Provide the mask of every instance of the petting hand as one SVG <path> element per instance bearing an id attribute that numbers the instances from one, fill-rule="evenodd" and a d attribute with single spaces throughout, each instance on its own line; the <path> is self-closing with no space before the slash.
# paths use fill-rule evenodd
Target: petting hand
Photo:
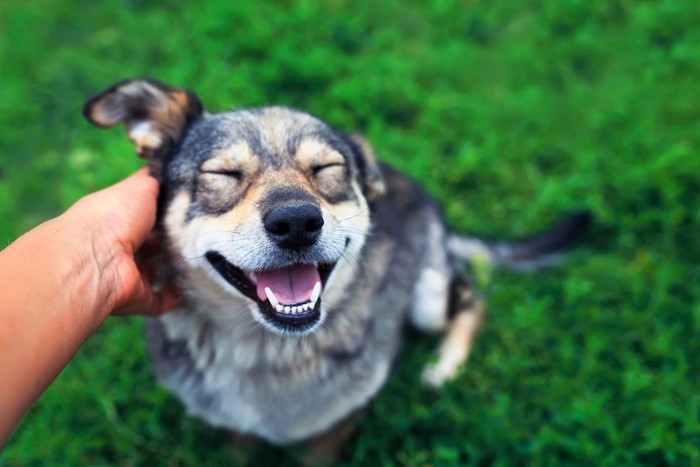
<path id="1" fill-rule="evenodd" d="M 157 180 L 150 176 L 147 169 L 143 168 L 119 183 L 81 199 L 64 214 L 73 221 L 90 229 L 92 234 L 91 262 L 96 268 L 95 274 L 99 276 L 98 286 L 106 301 L 112 308 L 112 315 L 130 315 L 134 314 L 155 316 L 170 310 L 177 302 L 180 296 L 179 290 L 172 284 L 165 285 L 156 292 L 152 289 L 161 257 L 157 236 L 151 232 L 155 222 L 157 198 L 159 187 Z"/>

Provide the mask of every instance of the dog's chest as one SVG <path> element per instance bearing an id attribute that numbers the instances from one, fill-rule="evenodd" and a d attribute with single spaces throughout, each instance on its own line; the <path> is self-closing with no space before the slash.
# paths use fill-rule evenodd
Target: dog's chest
<path id="1" fill-rule="evenodd" d="M 421 242 L 399 244 L 393 237 L 378 231 L 364 247 L 361 261 L 354 266 L 338 270 L 332 287 L 323 293 L 329 317 L 318 330 L 307 336 L 293 338 L 280 336 L 267 332 L 253 319 L 245 301 L 240 302 L 236 320 L 222 319 L 225 303 L 230 312 L 232 296 L 214 290 L 201 290 L 191 309 L 174 311 L 150 323 L 148 332 L 149 352 L 160 381 L 183 400 L 189 412 L 216 426 L 258 435 L 274 443 L 283 444 L 302 440 L 323 432 L 367 404 L 385 382 L 398 350 L 405 319 L 412 297 Z"/>
<path id="2" fill-rule="evenodd" d="M 384 317 L 381 313 L 372 313 L 371 295 L 367 294 L 335 316 L 318 332 L 303 338 L 286 338 L 266 333 L 253 323 L 230 326 L 212 321 L 205 315 L 187 310 L 175 311 L 149 324 L 149 350 L 161 382 L 181 398 L 191 414 L 201 417 L 212 425 L 255 434 L 280 444 L 301 440 L 323 431 L 364 405 L 376 394 L 385 381 L 397 350 L 402 320 L 400 316 Z"/>

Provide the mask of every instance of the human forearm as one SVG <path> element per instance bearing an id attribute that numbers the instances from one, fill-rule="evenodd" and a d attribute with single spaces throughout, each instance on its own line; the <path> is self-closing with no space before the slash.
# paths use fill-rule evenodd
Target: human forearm
<path id="1" fill-rule="evenodd" d="M 109 266 L 108 252 L 97 253 L 93 231 L 67 213 L 43 224 L 22 237 L 0 253 L 0 305 L 0 372 L 3 376 L 3 387 L 0 394 L 0 446 L 4 443 L 12 429 L 29 407 L 64 367 L 87 337 L 103 322 L 111 309 L 110 289 L 101 285 L 108 280 L 104 272 Z"/>

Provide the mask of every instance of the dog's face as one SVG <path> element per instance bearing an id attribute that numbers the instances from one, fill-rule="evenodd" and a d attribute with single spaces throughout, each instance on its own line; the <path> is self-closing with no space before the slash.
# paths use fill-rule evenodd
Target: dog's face
<path id="1" fill-rule="evenodd" d="M 382 180 L 370 150 L 361 140 L 344 137 L 316 118 L 298 111 L 276 107 L 206 115 L 195 95 L 151 81 L 133 80 L 118 84 L 87 102 L 84 113 L 92 123 L 105 127 L 124 122 L 141 155 L 147 156 L 164 185 L 166 201 L 164 223 L 174 254 L 184 259 L 186 266 L 203 284 L 204 290 L 214 284 L 232 296 L 244 299 L 256 320 L 272 331 L 283 334 L 306 334 L 317 328 L 325 319 L 324 291 L 332 286 L 333 279 L 358 258 L 370 227 L 369 202 L 382 194 Z"/>
<path id="2" fill-rule="evenodd" d="M 259 322 L 277 332 L 305 333 L 313 330 L 324 318 L 323 291 L 335 269 L 358 256 L 369 228 L 368 207 L 357 176 L 358 169 L 351 149 L 323 124 L 309 116 L 281 108 L 270 108 L 256 111 L 241 111 L 214 115 L 194 124 L 166 170 L 172 198 L 165 220 L 167 229 L 177 250 L 191 267 L 206 271 L 209 278 L 235 295 L 241 295 L 253 302 L 252 312 Z"/>

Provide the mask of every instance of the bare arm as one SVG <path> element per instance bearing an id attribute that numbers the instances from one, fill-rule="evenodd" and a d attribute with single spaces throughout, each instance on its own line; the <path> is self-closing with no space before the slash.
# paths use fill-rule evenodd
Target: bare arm
<path id="1" fill-rule="evenodd" d="M 177 289 L 169 286 L 159 293 L 152 292 L 148 275 L 143 273 L 137 265 L 137 253 L 154 225 L 158 184 L 143 168 L 116 185 L 83 198 L 61 216 L 43 223 L 18 239 L 0 253 L 0 376 L 0 447 L 4 445 L 15 426 L 31 405 L 62 370 L 78 349 L 110 314 L 135 314 L 158 315 L 173 307 L 177 299 Z"/>

